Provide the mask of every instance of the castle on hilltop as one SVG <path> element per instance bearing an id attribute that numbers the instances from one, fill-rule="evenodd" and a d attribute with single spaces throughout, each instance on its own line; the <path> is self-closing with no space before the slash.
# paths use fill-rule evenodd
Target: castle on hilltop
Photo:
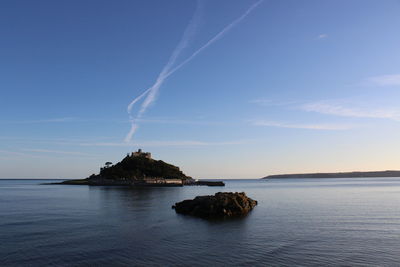
<path id="1" fill-rule="evenodd" d="M 139 148 L 137 152 L 133 152 L 131 153 L 131 157 L 144 157 L 150 159 L 151 159 L 151 153 L 149 152 L 142 152 L 141 148 L 140 150 Z"/>

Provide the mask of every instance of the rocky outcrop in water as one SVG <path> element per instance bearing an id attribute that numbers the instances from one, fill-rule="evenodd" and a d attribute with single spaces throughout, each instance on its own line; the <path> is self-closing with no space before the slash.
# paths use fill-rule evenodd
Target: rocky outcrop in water
<path id="1" fill-rule="evenodd" d="M 172 207 L 177 213 L 199 217 L 209 219 L 217 218 L 236 217 L 241 217 L 245 215 L 250 211 L 257 205 L 257 201 L 247 197 L 245 193 L 219 192 L 214 195 L 204 196 L 198 196 L 192 200 L 185 200 L 181 202 L 176 203 Z"/>

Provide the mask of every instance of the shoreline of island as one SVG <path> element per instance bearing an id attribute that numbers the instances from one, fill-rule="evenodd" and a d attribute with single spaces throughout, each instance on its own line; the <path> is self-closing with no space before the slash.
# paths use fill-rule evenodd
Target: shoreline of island
<path id="1" fill-rule="evenodd" d="M 81 179 L 65 180 L 61 182 L 51 183 L 46 183 L 44 184 L 73 185 L 78 185 L 101 186 L 119 186 L 142 187 L 171 187 L 194 186 L 225 186 L 225 183 L 222 181 L 200 181 L 196 180 L 190 181 L 167 181 L 171 179 L 166 179 L 162 182 L 151 182 L 143 180 L 115 180 L 107 179 L 95 180 L 87 178 L 85 179 Z"/>
<path id="2" fill-rule="evenodd" d="M 154 160 L 150 152 L 144 152 L 139 148 L 138 151 L 129 153 L 119 162 L 115 164 L 111 162 L 106 162 L 98 174 L 93 174 L 86 178 L 82 179 L 66 180 L 59 183 L 50 183 L 53 184 L 76 185 L 103 186 L 121 186 L 144 187 L 170 187 L 193 186 L 225 186 L 225 183 L 221 181 L 196 180 L 191 177 L 184 174 L 179 167 L 165 162 L 161 160 Z"/>

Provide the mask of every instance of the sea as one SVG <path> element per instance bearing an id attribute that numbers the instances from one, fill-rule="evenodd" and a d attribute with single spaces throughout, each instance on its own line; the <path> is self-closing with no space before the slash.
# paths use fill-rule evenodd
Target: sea
<path id="1" fill-rule="evenodd" d="M 202 186 L 135 188 L 104 186 L 62 185 L 43 185 L 53 180 L 0 180 L 0 266 L 244 266 L 400 266 L 400 178 L 341 178 L 330 179 L 225 180 L 226 187 L 212 187 Z M 171 207 L 174 203 L 200 195 L 209 195 L 220 191 L 229 192 L 244 192 L 250 197 L 258 201 L 258 205 L 245 218 L 211 221 L 178 214 Z"/>

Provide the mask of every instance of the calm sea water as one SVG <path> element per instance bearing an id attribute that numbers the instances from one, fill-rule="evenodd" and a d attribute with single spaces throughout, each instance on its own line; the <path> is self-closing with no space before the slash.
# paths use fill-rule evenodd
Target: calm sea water
<path id="1" fill-rule="evenodd" d="M 40 185 L 44 180 L 0 180 L 0 266 L 42 266 L 46 265 L 63 266 L 208 266 L 361 266 L 400 266 L 400 178 L 353 179 L 296 179 L 261 181 L 252 180 L 227 181 L 224 188 L 203 187 L 151 188 L 133 189 L 113 187 L 96 187 L 65 185 Z M 212 222 L 177 214 L 170 207 L 176 202 L 199 195 L 212 194 L 219 191 L 243 191 L 260 203 L 245 219 Z"/>

